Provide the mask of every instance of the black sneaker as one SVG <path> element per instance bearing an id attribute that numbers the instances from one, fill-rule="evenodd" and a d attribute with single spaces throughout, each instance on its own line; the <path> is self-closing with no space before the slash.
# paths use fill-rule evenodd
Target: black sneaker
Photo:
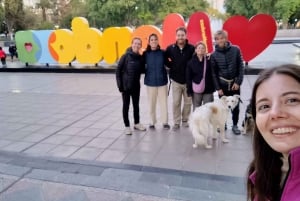
<path id="1" fill-rule="evenodd" d="M 234 125 L 232 128 L 233 133 L 236 135 L 240 135 L 241 133 L 241 132 L 238 127 L 237 125 Z"/>
<path id="2" fill-rule="evenodd" d="M 168 130 L 170 129 L 170 125 L 168 124 L 164 124 L 163 127 L 163 129 Z"/>
<path id="3" fill-rule="evenodd" d="M 149 125 L 149 129 L 154 130 L 155 129 L 155 125 L 151 125 L 153 124 Z"/>

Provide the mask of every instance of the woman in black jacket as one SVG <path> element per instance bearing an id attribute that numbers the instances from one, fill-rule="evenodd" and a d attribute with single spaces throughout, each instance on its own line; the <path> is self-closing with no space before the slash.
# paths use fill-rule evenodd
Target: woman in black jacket
<path id="1" fill-rule="evenodd" d="M 139 52 L 142 46 L 142 42 L 140 38 L 133 38 L 131 46 L 123 56 L 121 57 L 117 67 L 116 74 L 117 85 L 119 90 L 122 94 L 123 106 L 123 119 L 125 126 L 125 134 L 129 135 L 133 134 L 130 128 L 130 124 L 128 114 L 130 102 L 130 98 L 132 98 L 134 119 L 135 124 L 133 128 L 141 131 L 145 131 L 147 129 L 140 123 L 139 110 L 140 88 L 140 79 L 141 75 L 144 71 L 144 62 L 142 57 Z"/>
<path id="2" fill-rule="evenodd" d="M 212 76 L 212 69 L 210 64 L 210 60 L 207 58 L 206 53 L 206 45 L 202 42 L 198 42 L 195 46 L 195 53 L 190 61 L 188 62 L 186 75 L 187 87 L 187 92 L 188 96 L 192 96 L 193 106 L 193 110 L 195 110 L 195 108 L 200 106 L 208 102 L 212 102 L 214 100 L 213 95 L 215 89 Z M 197 84 L 198 86 L 203 78 L 204 80 L 204 90 L 202 91 L 197 91 Z"/>

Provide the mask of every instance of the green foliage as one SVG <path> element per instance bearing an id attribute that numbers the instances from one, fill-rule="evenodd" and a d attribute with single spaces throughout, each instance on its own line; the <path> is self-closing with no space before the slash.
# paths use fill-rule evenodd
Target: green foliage
<path id="1" fill-rule="evenodd" d="M 88 16 L 93 25 L 98 27 L 117 26 L 138 26 L 142 24 L 153 24 L 160 25 L 167 14 L 176 12 L 182 14 L 186 19 L 193 13 L 197 11 L 204 11 L 208 6 L 207 0 L 167 0 L 163 1 L 159 0 L 121 0 L 117 1 L 113 0 L 88 0 L 87 4 L 88 4 L 89 13 Z"/>
<path id="2" fill-rule="evenodd" d="M 24 10 L 23 23 L 26 29 L 37 29 L 37 25 L 39 24 L 41 17 L 31 11 L 30 9 L 26 8 Z"/>
<path id="3" fill-rule="evenodd" d="M 0 8 L 0 22 L 3 22 L 5 19 L 4 14 L 5 16 L 4 9 L 1 5 Z"/>
<path id="4" fill-rule="evenodd" d="M 294 13 L 295 15 L 298 13 L 295 13 L 300 6 L 300 0 L 288 0 L 290 1 L 282 0 L 278 0 L 275 6 L 275 7 L 277 11 L 276 13 L 278 17 L 282 19 L 285 22 L 287 22 Z"/>
<path id="5" fill-rule="evenodd" d="M 47 21 L 43 21 L 39 23 L 35 29 L 40 30 L 53 30 L 55 25 L 53 24 L 55 23 Z"/>
<path id="6" fill-rule="evenodd" d="M 8 27 L 9 30 L 13 29 L 16 30 L 20 30 L 25 28 L 25 25 L 23 21 L 24 12 L 23 7 L 23 1 L 21 0 L 4 0 L 4 4 L 5 10 L 4 14 L 6 23 L 7 23 Z"/>
<path id="7" fill-rule="evenodd" d="M 232 15 L 242 15 L 248 18 L 249 18 L 257 13 L 257 12 L 254 8 L 252 3 L 249 2 L 251 1 L 229 0 L 225 0 L 224 5 L 224 6 L 229 14 Z M 250 0 L 252 1 L 254 0 Z"/>
<path id="8" fill-rule="evenodd" d="M 253 3 L 252 4 L 254 9 L 255 9 L 256 13 L 261 13 L 270 14 L 270 15 L 274 14 L 276 10 L 275 7 L 275 6 L 278 1 L 279 0 L 253 0 L 249 2 Z M 285 1 L 287 0 L 283 0 Z"/>
<path id="9" fill-rule="evenodd" d="M 9 30 L 32 29 L 45 29 L 54 28 L 54 25 L 59 25 L 60 28 L 70 28 L 72 19 L 77 16 L 87 17 L 92 27 L 103 28 L 114 26 L 127 26 L 136 27 L 143 24 L 148 24 L 161 25 L 165 17 L 170 13 L 180 13 L 187 21 L 191 14 L 197 11 L 206 11 L 210 15 L 216 18 L 225 20 L 230 15 L 243 15 L 249 18 L 258 13 L 267 13 L 272 15 L 277 19 L 281 19 L 285 22 L 295 23 L 295 19 L 300 19 L 300 0 L 225 0 L 225 7 L 229 15 L 223 14 L 212 8 L 208 8 L 207 0 L 84 0 L 40 0 L 37 6 L 41 12 L 37 14 L 31 9 L 23 8 L 23 0 L 0 0 L 4 4 L 4 8 L 0 5 L 0 22 L 5 20 Z"/>
<path id="10" fill-rule="evenodd" d="M 225 7 L 227 11 L 230 15 L 243 15 L 249 18 L 254 15 L 258 13 L 264 13 L 272 15 L 277 19 L 281 19 L 282 21 L 286 23 L 293 18 L 300 15 L 300 0 L 251 0 L 247 1 L 243 0 L 244 1 L 238 0 L 225 0 Z"/>
<path id="11" fill-rule="evenodd" d="M 47 20 L 47 16 L 46 14 L 47 10 L 52 9 L 56 8 L 55 7 L 55 3 L 54 0 L 41 0 L 39 1 L 41 2 L 37 3 L 37 7 L 41 9 L 42 11 L 42 17 L 43 21 L 46 21 Z"/>
<path id="12" fill-rule="evenodd" d="M 298 5 L 294 13 L 290 16 L 289 21 L 290 24 L 295 24 L 297 20 L 298 22 L 300 19 L 300 5 Z"/>
<path id="13" fill-rule="evenodd" d="M 71 26 L 71 22 L 74 17 L 79 17 L 77 16 L 83 17 L 87 17 L 87 13 L 88 11 L 86 3 L 85 3 L 80 0 L 72 0 L 66 5 L 61 5 L 60 11 L 61 15 L 60 16 L 58 20 L 57 18 L 57 24 L 58 24 L 60 28 L 70 28 Z"/>

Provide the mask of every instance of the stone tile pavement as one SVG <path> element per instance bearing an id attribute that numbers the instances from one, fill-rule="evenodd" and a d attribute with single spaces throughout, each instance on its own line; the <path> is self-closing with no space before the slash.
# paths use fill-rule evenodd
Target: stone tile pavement
<path id="1" fill-rule="evenodd" d="M 244 176 L 246 167 L 251 157 L 251 135 L 234 136 L 228 128 L 227 135 L 231 142 L 227 144 L 222 144 L 219 139 L 214 143 L 216 147 L 212 150 L 207 150 L 203 148 L 192 149 L 193 140 L 188 128 L 183 128 L 178 132 L 162 130 L 161 125 L 157 125 L 157 129 L 153 131 L 141 132 L 135 131 L 131 137 L 123 134 L 123 124 L 121 114 L 121 97 L 115 86 L 114 74 L 22 74 L 5 73 L 0 82 L 0 130 L 0 150 L 21 153 L 32 156 L 45 156 L 110 162 L 148 166 L 233 176 Z M 246 76 L 242 89 L 242 99 L 244 103 L 241 106 L 241 119 L 249 97 L 251 85 L 256 76 Z M 141 109 L 141 122 L 147 125 L 149 121 L 145 88 L 142 86 Z M 171 97 L 169 103 L 169 110 L 170 124 L 172 124 Z"/>
<path id="2" fill-rule="evenodd" d="M 251 135 L 234 136 L 229 128 L 226 133 L 231 142 L 224 145 L 219 139 L 215 141 L 213 150 L 207 150 L 202 147 L 192 149 L 193 140 L 190 131 L 186 128 L 182 128 L 177 132 L 170 130 L 165 132 L 159 124 L 155 131 L 139 132 L 135 131 L 132 136 L 124 136 L 123 131 L 123 124 L 121 116 L 121 96 L 117 90 L 113 74 L 5 73 L 1 73 L 0 90 L 0 201 L 24 200 L 28 201 L 43 200 L 106 200 L 110 201 L 153 200 L 202 200 L 225 201 L 245 200 L 245 176 L 247 167 L 252 156 Z M 250 64 L 251 68 L 265 68 L 269 66 L 290 62 L 300 64 L 298 48 L 288 45 L 272 45 L 266 52 L 255 59 Z M 242 99 L 240 119 L 242 119 L 256 75 L 246 75 L 242 87 Z M 144 85 L 141 92 L 141 122 L 148 126 L 149 121 L 146 95 Z M 171 97 L 169 103 L 169 118 L 172 125 Z"/>
<path id="3" fill-rule="evenodd" d="M 230 129 L 226 132 L 231 143 L 223 144 L 218 140 L 214 142 L 214 147 L 211 151 L 204 148 L 192 149 L 193 140 L 188 128 L 182 128 L 177 132 L 170 130 L 165 132 L 159 124 L 155 131 L 139 132 L 135 131 L 132 136 L 123 135 L 123 125 L 121 115 L 121 100 L 120 95 L 116 88 L 113 74 L 75 74 L 5 73 L 1 75 L 0 86 L 0 171 L 2 175 L 2 186 L 1 201 L 24 200 L 48 200 L 177 200 L 199 200 L 200 196 L 204 200 L 245 200 L 245 174 L 247 166 L 251 158 L 251 135 L 234 136 Z M 248 101 L 251 86 L 256 76 L 246 76 L 243 86 L 243 95 L 242 114 Z M 142 87 L 141 106 L 141 120 L 145 125 L 149 122 L 145 87 Z M 172 124 L 171 106 L 170 109 L 170 122 Z M 50 197 L 50 192 L 56 192 L 54 196 Z"/>
<path id="4" fill-rule="evenodd" d="M 132 136 L 123 135 L 123 124 L 121 116 L 121 97 L 116 88 L 114 74 L 82 74 L 2 73 L 0 83 L 0 174 L 2 174 L 3 191 L 0 195 L 2 201 L 21 200 L 20 196 L 29 196 L 27 200 L 96 200 L 101 195 L 108 196 L 97 200 L 199 200 L 208 200 L 245 200 L 245 172 L 252 155 L 251 146 L 251 135 L 234 136 L 228 128 L 227 135 L 231 142 L 227 144 L 222 144 L 219 139 L 214 142 L 214 147 L 211 151 L 201 147 L 197 149 L 192 148 L 193 141 L 190 131 L 186 128 L 182 128 L 177 132 L 163 130 L 159 124 L 156 130 L 143 132 L 134 131 Z M 241 119 L 248 101 L 251 86 L 256 76 L 249 75 L 242 86 L 243 92 L 242 96 Z M 145 89 L 143 85 L 141 95 L 141 120 L 146 126 L 149 121 Z M 169 117 L 172 124 L 171 102 L 169 99 Z M 48 193 L 54 191 L 59 191 L 54 195 L 47 198 Z"/>
<path id="5" fill-rule="evenodd" d="M 72 201 L 80 200 L 89 201 L 98 200 L 102 201 L 141 200 L 149 201 L 186 200 L 196 201 L 197 200 L 232 201 L 245 200 L 245 182 L 243 178 L 200 173 L 196 173 L 131 165 L 112 164 L 105 162 L 86 162 L 71 159 L 67 160 L 61 160 L 57 158 L 25 156 L 23 153 L 0 152 L 0 201 L 22 200 L 39 201 L 57 200 Z"/>

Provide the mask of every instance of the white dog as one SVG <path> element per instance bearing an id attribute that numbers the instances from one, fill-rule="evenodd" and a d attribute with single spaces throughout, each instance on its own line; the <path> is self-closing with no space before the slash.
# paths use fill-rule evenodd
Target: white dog
<path id="1" fill-rule="evenodd" d="M 200 145 L 204 144 L 207 149 L 213 148 L 211 147 L 213 146 L 208 144 L 208 137 L 212 136 L 215 140 L 217 137 L 217 130 L 219 127 L 221 138 L 223 143 L 226 143 L 230 141 L 225 137 L 225 126 L 229 111 L 233 110 L 237 105 L 240 100 L 240 95 L 235 95 L 233 96 L 223 96 L 219 99 L 218 99 L 213 102 L 207 103 L 195 109 L 195 110 L 191 115 L 189 121 L 189 127 L 192 133 L 195 142 L 193 145 L 194 148 L 196 148 Z"/>

